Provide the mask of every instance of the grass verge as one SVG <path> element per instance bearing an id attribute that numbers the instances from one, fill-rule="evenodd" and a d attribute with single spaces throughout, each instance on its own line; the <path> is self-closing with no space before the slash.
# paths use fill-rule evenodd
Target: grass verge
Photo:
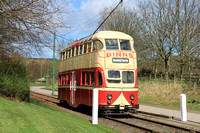
<path id="1" fill-rule="evenodd" d="M 100 125 L 92 125 L 90 121 L 71 114 L 64 112 L 58 110 L 47 106 L 34 100 L 31 100 L 32 103 L 20 103 L 8 100 L 1 97 L 0 98 L 0 132 L 5 132 L 5 133 L 9 132 L 16 133 L 26 132 L 33 133 L 45 133 L 50 132 L 54 133 L 54 132 L 58 133 L 71 132 L 84 132 L 82 133 L 95 132 L 99 133 L 106 132 L 116 132 L 116 131 Z"/>
<path id="2" fill-rule="evenodd" d="M 170 107 L 180 108 L 180 94 L 186 94 L 187 100 L 187 109 L 189 110 L 200 111 L 200 87 L 183 83 L 179 83 L 173 82 L 175 83 L 169 83 L 158 81 L 141 81 L 138 83 L 139 89 L 139 103 L 144 103 L 149 104 L 160 105 Z"/>

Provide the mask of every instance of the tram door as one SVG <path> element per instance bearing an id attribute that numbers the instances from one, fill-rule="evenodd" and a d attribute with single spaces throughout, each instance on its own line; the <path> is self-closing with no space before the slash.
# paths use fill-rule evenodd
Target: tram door
<path id="1" fill-rule="evenodd" d="M 70 101 L 72 105 L 75 104 L 75 98 L 76 84 L 76 73 L 74 72 L 72 72 L 72 77 L 70 83 Z"/>

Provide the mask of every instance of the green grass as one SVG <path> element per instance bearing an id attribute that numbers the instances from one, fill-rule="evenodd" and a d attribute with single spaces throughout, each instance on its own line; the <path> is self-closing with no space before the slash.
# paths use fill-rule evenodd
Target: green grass
<path id="1" fill-rule="evenodd" d="M 93 132 L 97 133 L 108 132 L 116 132 L 116 131 L 100 125 L 92 125 L 90 121 L 71 114 L 52 108 L 34 100 L 30 100 L 33 102 L 31 103 L 20 103 L 8 100 L 1 97 L 0 98 L 0 132 L 5 133 L 21 133 L 25 132 L 32 133 L 70 133 L 79 132 L 84 133 Z"/>
<path id="2" fill-rule="evenodd" d="M 48 86 L 44 85 L 46 86 L 44 89 L 52 90 L 52 84 L 49 84 Z M 57 92 L 58 88 L 58 84 L 57 81 L 54 85 L 54 90 L 56 90 Z"/>
<path id="3" fill-rule="evenodd" d="M 30 85 L 31 86 L 46 86 L 46 83 L 42 83 L 42 84 L 38 82 L 38 83 L 31 82 Z"/>
<path id="4" fill-rule="evenodd" d="M 186 94 L 187 100 L 187 109 L 189 110 L 200 111 L 200 87 L 198 86 L 183 83 L 179 83 L 173 82 L 167 84 L 166 82 L 156 81 L 141 81 L 138 83 L 139 89 L 139 103 L 151 104 L 155 105 L 159 105 L 169 107 L 180 108 L 180 94 Z"/>

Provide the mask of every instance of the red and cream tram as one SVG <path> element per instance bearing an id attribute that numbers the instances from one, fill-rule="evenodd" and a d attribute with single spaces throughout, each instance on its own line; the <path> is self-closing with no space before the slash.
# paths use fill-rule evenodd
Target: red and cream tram
<path id="1" fill-rule="evenodd" d="M 133 47 L 134 42 L 131 36 L 121 32 L 113 31 L 100 31 L 92 35 L 76 41 L 66 48 L 61 51 L 61 61 L 59 69 L 58 80 L 58 99 L 61 101 L 65 101 L 71 106 L 76 107 L 82 105 L 92 106 L 93 89 L 98 87 L 99 93 L 98 102 L 100 111 L 134 111 L 139 108 L 138 99 L 137 74 L 137 64 L 136 53 Z"/>

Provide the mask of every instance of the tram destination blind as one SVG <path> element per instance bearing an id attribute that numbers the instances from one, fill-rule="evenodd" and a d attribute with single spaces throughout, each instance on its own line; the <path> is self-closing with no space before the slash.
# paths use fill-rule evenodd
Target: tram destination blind
<path id="1" fill-rule="evenodd" d="M 112 62 L 115 63 L 129 63 L 129 59 L 125 58 L 112 58 Z"/>

